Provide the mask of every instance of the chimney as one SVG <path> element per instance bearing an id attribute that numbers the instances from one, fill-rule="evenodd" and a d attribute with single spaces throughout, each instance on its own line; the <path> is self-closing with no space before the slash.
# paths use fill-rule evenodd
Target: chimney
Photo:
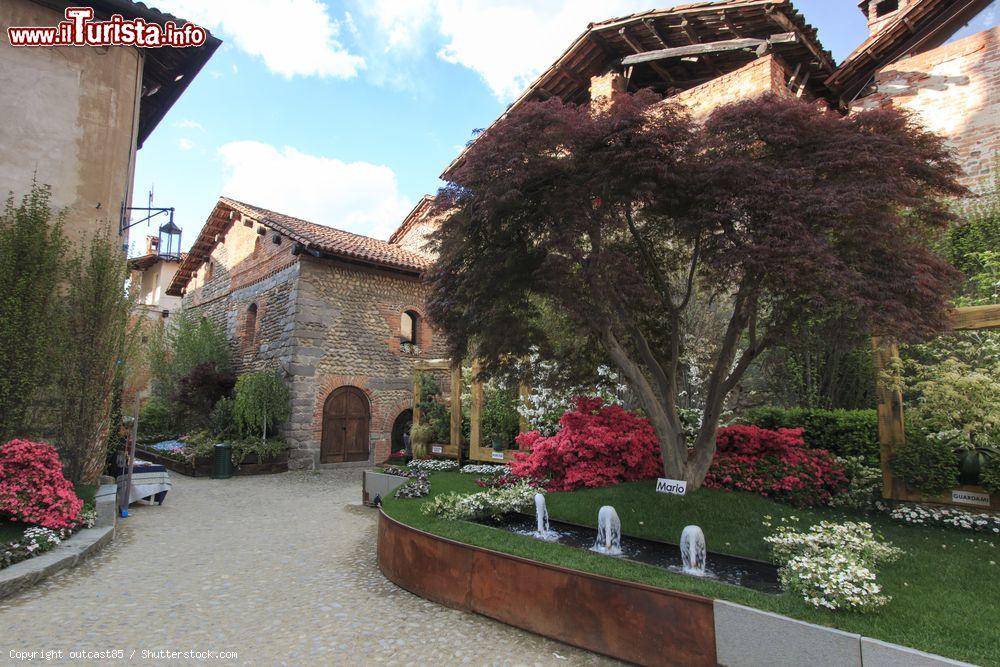
<path id="1" fill-rule="evenodd" d="M 146 236 L 146 254 L 148 255 L 157 254 L 159 240 L 157 236 Z"/>
<path id="2" fill-rule="evenodd" d="M 609 101 L 613 96 L 626 90 L 627 84 L 626 80 L 623 74 L 614 71 L 610 71 L 603 75 L 592 77 L 590 83 L 590 99 L 592 103 L 602 99 Z"/>
<path id="3" fill-rule="evenodd" d="M 870 35 L 874 35 L 891 23 L 895 21 L 902 11 L 919 0 L 862 0 L 858 6 L 867 17 Z"/>

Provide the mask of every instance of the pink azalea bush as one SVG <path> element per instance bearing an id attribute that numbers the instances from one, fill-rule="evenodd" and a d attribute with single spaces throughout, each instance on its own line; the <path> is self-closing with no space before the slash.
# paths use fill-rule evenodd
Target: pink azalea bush
<path id="1" fill-rule="evenodd" d="M 511 464 L 512 475 L 542 482 L 547 490 L 564 491 L 587 487 L 600 487 L 657 477 L 662 467 L 656 436 L 648 420 L 617 405 L 604 405 L 601 398 L 577 398 L 575 410 L 566 411 L 560 419 L 560 429 L 554 436 L 546 437 L 535 431 L 520 434 L 515 440 L 521 449 L 530 449 L 530 453 L 518 452 Z"/>
<path id="2" fill-rule="evenodd" d="M 61 462 L 55 449 L 46 443 L 15 439 L 0 446 L 0 518 L 56 530 L 76 527 L 83 502 L 75 493 L 72 485 L 63 475 Z"/>
<path id="3" fill-rule="evenodd" d="M 770 498 L 802 507 L 828 504 L 832 496 L 847 488 L 848 483 L 843 466 L 827 450 L 807 448 L 802 437 L 803 429 L 779 429 L 774 431 L 752 426 L 733 426 L 720 428 L 717 434 L 717 451 L 704 483 L 705 487 L 750 491 Z"/>

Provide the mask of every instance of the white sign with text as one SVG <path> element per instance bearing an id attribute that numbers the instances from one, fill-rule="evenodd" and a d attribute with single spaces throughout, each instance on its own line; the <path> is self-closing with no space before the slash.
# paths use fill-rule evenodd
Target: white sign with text
<path id="1" fill-rule="evenodd" d="M 443 447 L 439 445 L 433 445 L 431 449 L 433 454 L 442 454 L 443 452 Z"/>
<path id="2" fill-rule="evenodd" d="M 990 496 L 986 493 L 958 490 L 952 490 L 951 495 L 953 503 L 971 505 L 981 507 L 990 507 Z"/>
<path id="3" fill-rule="evenodd" d="M 502 452 L 495 451 L 491 453 L 491 455 L 492 459 L 497 460 L 504 460 L 504 453 Z"/>
<path id="4" fill-rule="evenodd" d="M 663 478 L 659 478 L 656 487 L 656 492 L 661 493 L 666 493 L 683 496 L 686 492 L 686 481 L 678 480 L 674 480 Z"/>

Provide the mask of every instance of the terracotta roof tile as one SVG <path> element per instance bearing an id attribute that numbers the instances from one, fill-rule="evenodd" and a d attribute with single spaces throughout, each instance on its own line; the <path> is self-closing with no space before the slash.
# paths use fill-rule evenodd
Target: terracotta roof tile
<path id="1" fill-rule="evenodd" d="M 420 272 L 430 267 L 431 260 L 384 241 L 318 224 L 228 198 L 222 196 L 221 202 L 240 212 L 253 218 L 311 249 L 330 254 L 393 268 Z"/>

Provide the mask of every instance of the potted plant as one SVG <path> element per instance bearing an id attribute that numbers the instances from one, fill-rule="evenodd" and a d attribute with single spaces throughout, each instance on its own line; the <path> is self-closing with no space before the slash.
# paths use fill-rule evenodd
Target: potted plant
<path id="1" fill-rule="evenodd" d="M 980 483 L 981 472 L 991 460 L 996 460 L 1000 454 L 995 448 L 979 446 L 969 443 L 955 448 L 955 452 L 958 458 L 959 470 L 959 482 L 963 484 L 975 485 Z"/>
<path id="2" fill-rule="evenodd" d="M 490 434 L 491 441 L 493 450 L 499 452 L 503 451 L 506 447 L 502 434 L 494 432 Z"/>
<path id="3" fill-rule="evenodd" d="M 415 423 L 411 426 L 410 435 L 410 445 L 414 458 L 425 458 L 428 454 L 428 448 L 434 433 L 433 428 L 427 424 L 419 424 Z"/>

